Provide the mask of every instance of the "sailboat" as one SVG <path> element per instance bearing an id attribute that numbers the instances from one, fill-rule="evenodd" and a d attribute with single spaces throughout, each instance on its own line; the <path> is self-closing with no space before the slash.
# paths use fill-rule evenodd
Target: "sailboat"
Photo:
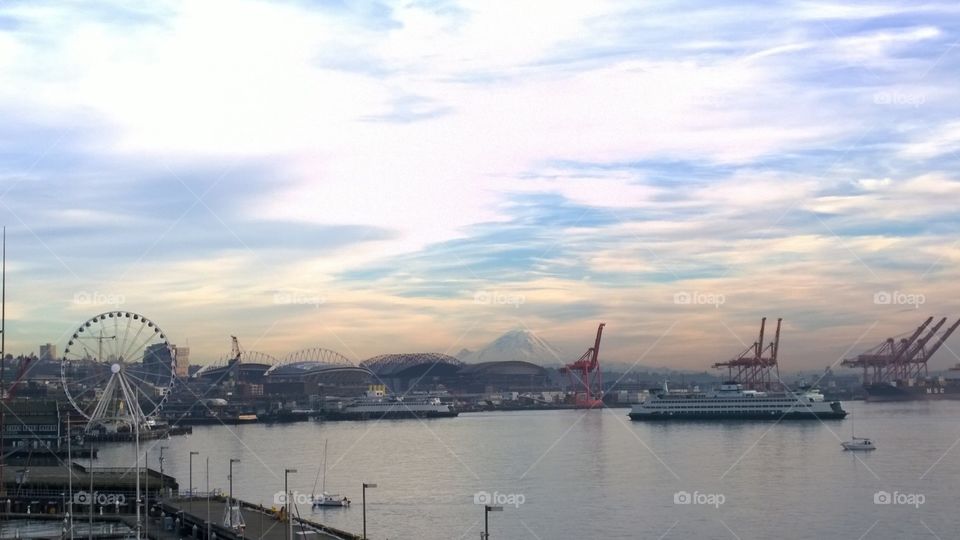
<path id="1" fill-rule="evenodd" d="M 318 476 L 315 482 L 311 498 L 313 507 L 326 507 L 330 506 L 339 507 L 348 507 L 351 501 L 346 496 L 342 496 L 338 494 L 330 494 L 326 492 L 325 487 L 326 467 L 327 445 L 327 440 L 325 440 L 324 445 L 323 462 L 322 469 L 318 470 Z M 318 497 L 316 494 L 316 489 L 317 481 L 321 479 L 320 473 L 322 472 L 321 493 Z"/>
<path id="2" fill-rule="evenodd" d="M 851 416 L 851 440 L 842 442 L 841 445 L 845 451 L 868 451 L 875 450 L 876 446 L 870 438 L 856 437 L 855 434 L 855 426 L 854 422 L 855 416 Z"/>

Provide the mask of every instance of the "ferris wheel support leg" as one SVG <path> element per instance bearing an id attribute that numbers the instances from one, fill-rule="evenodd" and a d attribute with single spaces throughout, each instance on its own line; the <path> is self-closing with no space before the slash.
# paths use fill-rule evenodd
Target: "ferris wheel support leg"
<path id="1" fill-rule="evenodd" d="M 100 400 L 99 400 L 95 409 L 91 415 L 85 430 L 88 433 L 98 424 L 102 422 L 106 415 L 109 404 L 113 402 L 113 396 L 117 389 L 117 375 L 113 373 L 104 389 Z"/>
<path id="2" fill-rule="evenodd" d="M 123 397 L 124 401 L 127 405 L 127 411 L 131 421 L 136 428 L 138 437 L 140 428 L 146 425 L 146 418 L 139 404 L 136 392 L 131 386 L 122 372 L 117 374 L 119 384 Z"/>
<path id="3" fill-rule="evenodd" d="M 136 539 L 141 540 L 141 518 L 140 505 L 141 501 L 140 484 L 140 476 L 141 472 L 140 463 L 139 423 L 134 426 L 135 431 L 136 461 L 136 532 Z"/>

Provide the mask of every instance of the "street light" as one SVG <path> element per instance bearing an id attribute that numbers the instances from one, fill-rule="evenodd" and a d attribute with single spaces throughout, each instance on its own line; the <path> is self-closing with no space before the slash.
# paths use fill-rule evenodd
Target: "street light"
<path id="1" fill-rule="evenodd" d="M 228 523 L 231 530 L 233 530 L 234 525 L 233 520 L 233 475 L 232 471 L 234 462 L 239 463 L 240 459 L 231 458 L 229 461 L 229 474 L 228 478 L 229 482 L 229 490 L 228 507 L 227 511 L 228 515 Z"/>
<path id="2" fill-rule="evenodd" d="M 483 540 L 489 540 L 490 537 L 489 532 L 489 513 L 494 512 L 503 511 L 503 506 L 498 506 L 484 505 L 484 531 Z"/>
<path id="3" fill-rule="evenodd" d="M 367 540 L 366 527 L 366 512 L 365 495 L 366 489 L 371 488 L 369 489 L 377 488 L 377 483 L 362 483 L 362 495 L 363 535 L 363 540 Z"/>
<path id="4" fill-rule="evenodd" d="M 288 486 L 288 477 L 289 473 L 296 473 L 297 469 L 284 469 L 284 499 L 286 510 L 286 516 L 288 521 L 288 525 L 286 529 L 286 540 L 291 540 L 293 535 L 292 531 L 293 527 L 293 523 L 291 511 L 291 498 Z"/>
<path id="5" fill-rule="evenodd" d="M 199 455 L 199 452 L 195 451 L 189 451 L 189 492 L 188 496 L 192 501 L 193 494 L 192 471 L 192 460 L 195 455 Z"/>
<path id="6" fill-rule="evenodd" d="M 211 538 L 211 529 L 210 506 L 210 496 L 209 473 L 209 455 L 206 459 L 205 473 L 206 479 L 206 529 L 207 533 L 206 538 L 209 539 Z"/>
<path id="7" fill-rule="evenodd" d="M 160 455 L 159 460 L 161 479 L 161 486 L 160 488 L 161 498 L 163 493 L 165 484 L 164 479 L 164 463 L 165 459 L 163 455 L 163 450 L 170 448 L 166 446 L 160 446 Z"/>

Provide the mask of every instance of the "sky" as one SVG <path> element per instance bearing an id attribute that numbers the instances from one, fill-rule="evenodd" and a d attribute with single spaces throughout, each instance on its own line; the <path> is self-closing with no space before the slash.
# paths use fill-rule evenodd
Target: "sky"
<path id="1" fill-rule="evenodd" d="M 229 352 L 231 334 L 246 348 L 278 356 L 310 346 L 335 350 L 356 361 L 381 353 L 475 349 L 512 329 L 531 330 L 574 358 L 591 345 L 597 323 L 605 321 L 604 360 L 698 370 L 737 354 L 755 339 L 760 317 L 785 318 L 780 357 L 784 369 L 822 369 L 936 316 L 960 317 L 960 177 L 960 6 L 954 2 L 633 2 L 345 1 L 57 2 L 2 0 L 0 4 L 0 219 L 7 227 L 7 352 L 35 352 L 41 342 L 59 343 L 90 316 L 119 308 L 152 318 L 177 345 L 190 344 L 194 363 L 213 362 Z M 930 365 L 941 368 L 960 362 L 960 338 L 954 338 Z"/>

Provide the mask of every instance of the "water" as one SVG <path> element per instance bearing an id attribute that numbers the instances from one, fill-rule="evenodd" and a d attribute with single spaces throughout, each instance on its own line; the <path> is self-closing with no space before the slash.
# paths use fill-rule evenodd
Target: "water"
<path id="1" fill-rule="evenodd" d="M 636 423 L 626 418 L 627 410 L 514 412 L 467 414 L 455 419 L 432 420 L 197 427 L 192 436 L 149 442 L 167 446 L 165 472 L 176 476 L 187 490 L 189 450 L 202 452 L 194 461 L 194 488 L 205 489 L 205 457 L 210 456 L 210 486 L 226 490 L 228 459 L 236 457 L 234 491 L 237 497 L 271 506 L 275 492 L 283 491 L 283 468 L 299 469 L 290 478 L 292 489 L 309 495 L 322 459 L 324 438 L 329 440 L 327 490 L 348 495 L 355 505 L 348 509 L 300 509 L 303 514 L 333 526 L 359 532 L 361 528 L 361 481 L 380 484 L 367 492 L 368 534 L 375 539 L 478 539 L 483 527 L 483 507 L 473 503 L 476 492 L 500 493 L 506 508 L 490 515 L 491 538 L 530 539 L 629 538 L 741 538 L 948 538 L 960 527 L 956 490 L 960 469 L 960 402 L 871 403 L 844 404 L 856 417 L 856 434 L 873 436 L 879 449 L 871 453 L 842 452 L 839 441 L 849 439 L 852 421 L 772 423 Z M 133 460 L 130 446 L 113 445 L 100 454 L 109 465 L 129 465 Z M 876 492 L 897 493 L 901 501 L 923 504 L 874 504 Z M 708 504 L 675 504 L 676 493 L 687 492 Z M 151 466 L 157 467 L 158 447 L 150 453 Z"/>

